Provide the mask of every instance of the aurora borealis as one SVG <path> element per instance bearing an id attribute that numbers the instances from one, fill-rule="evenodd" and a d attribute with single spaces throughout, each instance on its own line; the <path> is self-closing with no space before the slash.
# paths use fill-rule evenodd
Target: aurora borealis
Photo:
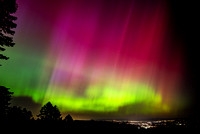
<path id="1" fill-rule="evenodd" d="M 181 110 L 187 103 L 187 98 L 183 98 L 185 94 L 182 90 L 182 76 L 184 73 L 184 52 L 183 48 L 176 45 L 183 43 L 181 39 L 173 40 L 167 3 L 164 1 L 158 1 L 118 0 L 59 0 L 55 1 L 47 0 L 18 0 L 18 10 L 16 16 L 18 16 L 16 34 L 14 38 L 16 43 L 16 47 L 8 49 L 3 53 L 11 58 L 7 61 L 1 61 L 3 66 L 0 69 L 0 78 L 1 84 L 12 89 L 15 97 L 31 97 L 35 103 L 44 104 L 49 101 L 58 106 L 61 112 L 84 113 L 90 112 L 101 113 L 114 113 L 126 115 L 136 114 L 143 115 L 170 114 Z"/>

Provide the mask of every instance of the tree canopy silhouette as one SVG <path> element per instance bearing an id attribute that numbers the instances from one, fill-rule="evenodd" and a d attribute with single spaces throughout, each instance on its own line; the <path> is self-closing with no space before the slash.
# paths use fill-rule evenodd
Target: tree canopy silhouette
<path id="1" fill-rule="evenodd" d="M 25 108 L 22 109 L 21 107 L 13 106 L 14 107 L 10 107 L 8 111 L 8 120 L 29 120 L 33 119 L 33 116 L 31 111 L 29 111 Z"/>
<path id="2" fill-rule="evenodd" d="M 6 119 L 7 115 L 7 112 L 9 108 L 10 103 L 9 102 L 11 99 L 11 95 L 14 93 L 9 91 L 9 90 L 10 89 L 3 86 L 0 86 L 0 119 Z"/>
<path id="3" fill-rule="evenodd" d="M 56 105 L 54 106 L 50 103 L 52 102 L 49 102 L 43 106 L 40 111 L 40 114 L 36 116 L 40 117 L 39 118 L 39 119 L 44 120 L 61 120 L 61 114 L 59 110 Z"/>
<path id="4" fill-rule="evenodd" d="M 16 0 L 0 0 L 0 51 L 5 51 L 5 46 L 10 47 L 12 47 L 16 44 L 13 41 L 13 36 L 15 33 L 16 32 L 11 29 L 16 28 L 17 24 L 13 22 L 18 18 L 12 15 L 12 14 L 16 12 L 17 8 Z M 6 60 L 9 58 L 0 53 L 0 59 L 4 59 Z"/>

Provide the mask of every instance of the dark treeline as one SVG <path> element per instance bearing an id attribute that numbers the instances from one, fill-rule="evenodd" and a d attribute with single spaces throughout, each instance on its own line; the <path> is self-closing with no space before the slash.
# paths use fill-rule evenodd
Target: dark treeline
<path id="1" fill-rule="evenodd" d="M 33 116 L 31 111 L 29 111 L 25 108 L 22 108 L 18 106 L 14 106 L 10 107 L 10 100 L 11 102 L 13 92 L 11 92 L 8 90 L 10 89 L 3 86 L 0 86 L 0 119 L 3 120 L 10 120 L 14 121 L 14 120 L 18 121 L 27 120 L 35 120 Z M 36 119 L 38 120 L 51 121 L 55 121 L 64 120 L 68 122 L 72 122 L 73 120 L 74 119 L 70 116 L 72 115 L 68 115 L 63 119 L 62 120 L 61 114 L 59 110 L 56 105 L 54 106 L 50 103 L 52 102 L 49 102 L 42 107 L 41 108 L 40 113 L 38 114 Z"/>
<path id="2" fill-rule="evenodd" d="M 12 98 L 13 92 L 11 92 L 8 90 L 10 89 L 3 86 L 0 86 L 0 128 L 11 127 L 11 126 L 15 128 L 40 128 L 67 128 L 72 127 L 73 122 L 73 118 L 69 114 L 63 118 L 59 110 L 56 105 L 54 106 L 49 102 L 42 106 L 40 111 L 38 115 L 34 119 L 32 112 L 24 108 L 17 106 L 10 106 L 11 104 L 10 102 Z"/>

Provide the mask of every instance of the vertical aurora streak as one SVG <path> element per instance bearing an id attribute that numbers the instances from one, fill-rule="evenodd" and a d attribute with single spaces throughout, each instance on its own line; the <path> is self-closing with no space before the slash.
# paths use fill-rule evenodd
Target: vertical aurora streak
<path id="1" fill-rule="evenodd" d="M 2 84 L 13 89 L 15 96 L 27 96 L 32 98 L 35 102 L 43 104 L 49 101 L 58 106 L 62 112 L 68 111 L 73 112 L 86 112 L 90 111 L 99 112 L 116 112 L 124 108 L 127 114 L 133 114 L 139 111 L 143 114 L 170 113 L 175 109 L 179 109 L 182 105 L 179 94 L 181 90 L 181 76 L 183 72 L 183 53 L 181 48 L 174 48 L 173 44 L 178 42 L 173 42 L 170 36 L 168 12 L 165 2 L 157 2 L 152 3 L 148 1 L 144 2 L 130 1 L 92 0 L 81 1 L 81 0 L 64 2 L 59 0 L 56 8 L 53 3 L 49 1 L 49 6 L 44 6 L 43 1 L 37 6 L 37 1 L 30 1 L 18 0 L 19 4 L 18 21 L 18 28 L 16 32 L 16 46 L 5 53 L 12 58 L 4 64 L 0 70 Z M 130 107 L 140 105 L 140 110 L 134 110 Z M 181 102 L 174 105 L 174 101 Z"/>

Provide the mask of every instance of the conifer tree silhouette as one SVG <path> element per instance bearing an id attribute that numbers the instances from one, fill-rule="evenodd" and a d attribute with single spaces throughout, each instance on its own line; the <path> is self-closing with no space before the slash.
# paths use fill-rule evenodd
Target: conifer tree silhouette
<path id="1" fill-rule="evenodd" d="M 54 106 L 50 103 L 52 102 L 49 102 L 43 106 L 40 111 L 40 114 L 36 116 L 38 116 L 40 120 L 61 120 L 61 114 L 59 110 L 56 105 Z"/>
<path id="2" fill-rule="evenodd" d="M 1 120 L 7 119 L 7 112 L 9 108 L 10 103 L 9 102 L 11 99 L 11 95 L 14 93 L 9 91 L 9 90 L 10 89 L 3 86 L 0 86 L 0 119 L 3 119 Z"/>
<path id="3" fill-rule="evenodd" d="M 18 18 L 12 15 L 12 14 L 16 12 L 17 8 L 16 0 L 0 0 L 0 52 L 3 51 L 5 51 L 5 46 L 8 47 L 12 47 L 16 44 L 13 41 L 13 36 L 15 33 L 16 32 L 11 29 L 16 28 L 17 24 L 13 22 Z M 0 59 L 4 59 L 7 60 L 8 58 L 8 57 L 2 54 L 0 54 Z"/>

